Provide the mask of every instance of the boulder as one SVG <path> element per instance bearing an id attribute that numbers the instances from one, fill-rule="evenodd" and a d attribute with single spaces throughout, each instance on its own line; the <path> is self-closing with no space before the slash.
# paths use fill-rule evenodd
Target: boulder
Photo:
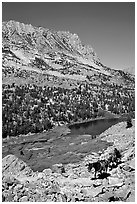
<path id="1" fill-rule="evenodd" d="M 72 173 L 67 177 L 70 179 L 77 179 L 78 177 L 78 175 L 74 173 Z"/>
<path id="2" fill-rule="evenodd" d="M 124 184 L 123 180 L 116 177 L 109 177 L 109 187 L 114 187 L 112 186 L 117 187 L 119 187 L 123 185 Z"/>
<path id="3" fill-rule="evenodd" d="M 28 197 L 26 196 L 22 196 L 24 197 L 21 197 L 19 201 L 22 202 L 27 202 L 28 201 Z"/>
<path id="4" fill-rule="evenodd" d="M 135 158 L 135 147 L 132 147 L 128 149 L 124 154 L 123 158 L 120 160 L 123 162 L 127 161 L 133 158 L 134 156 Z"/>
<path id="5" fill-rule="evenodd" d="M 45 174 L 41 172 L 37 175 L 38 179 L 44 179 Z"/>
<path id="6" fill-rule="evenodd" d="M 52 165 L 52 172 L 55 173 L 61 173 L 59 174 L 65 173 L 65 169 L 63 165 L 64 164 L 56 164 Z"/>
<path id="7" fill-rule="evenodd" d="M 80 177 L 83 178 L 89 178 L 91 176 L 89 172 L 81 172 Z"/>
<path id="8" fill-rule="evenodd" d="M 132 191 L 130 195 L 129 193 L 127 200 L 126 198 L 126 202 L 135 202 L 135 191 Z"/>
<path id="9" fill-rule="evenodd" d="M 103 193 L 103 188 L 104 187 L 100 186 L 96 188 L 91 188 L 87 189 L 87 193 L 86 196 L 88 196 L 92 198 L 97 196 L 101 193 Z"/>
<path id="10" fill-rule="evenodd" d="M 106 179 L 103 179 L 102 184 L 103 187 L 107 187 L 109 183 L 109 181 L 106 177 Z"/>
<path id="11" fill-rule="evenodd" d="M 131 169 L 135 170 L 135 158 L 133 159 L 132 160 L 128 162 L 128 166 L 129 165 Z"/>
<path id="12" fill-rule="evenodd" d="M 132 167 L 127 163 L 123 166 L 123 170 L 127 171 L 128 172 L 134 171 L 136 169 L 133 166 L 135 165 L 131 164 L 132 166 Z M 133 168 L 132 168 L 133 167 Z"/>
<path id="13" fill-rule="evenodd" d="M 3 199 L 4 201 L 9 202 L 13 202 L 14 198 L 14 196 L 12 192 L 10 191 L 5 192 L 7 191 L 3 192 L 3 195 L 2 193 L 3 196 L 2 195 Z"/>
<path id="14" fill-rule="evenodd" d="M 5 188 L 9 188 L 10 186 L 14 186 L 20 183 L 14 176 L 6 176 L 8 177 L 3 177 L 2 181 L 3 185 Z"/>
<path id="15" fill-rule="evenodd" d="M 57 196 L 57 202 L 66 202 L 67 201 L 65 195 L 63 195 L 59 193 Z"/>
<path id="16" fill-rule="evenodd" d="M 14 202 L 18 202 L 19 200 L 17 193 L 14 197 Z"/>
<path id="17" fill-rule="evenodd" d="M 52 171 L 49 167 L 48 169 L 44 169 L 43 172 L 44 174 L 48 176 L 52 174 Z"/>
<path id="18" fill-rule="evenodd" d="M 13 175 L 20 175 L 18 174 L 24 175 L 28 175 L 32 174 L 33 171 L 32 170 L 30 167 L 28 167 L 26 163 L 19 159 L 14 155 L 8 155 L 2 159 L 2 174 L 3 176 L 7 176 L 8 174 Z"/>
<path id="19" fill-rule="evenodd" d="M 114 197 L 118 197 L 122 200 L 125 201 L 130 194 L 131 194 L 131 189 L 127 186 L 123 186 L 126 188 L 121 188 L 115 191 L 114 195 L 116 196 Z"/>

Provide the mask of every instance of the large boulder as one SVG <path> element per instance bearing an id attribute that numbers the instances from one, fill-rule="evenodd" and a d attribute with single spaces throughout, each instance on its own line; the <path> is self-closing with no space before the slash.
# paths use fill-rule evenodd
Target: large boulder
<path id="1" fill-rule="evenodd" d="M 132 160 L 128 162 L 128 166 L 129 165 L 131 169 L 135 170 L 135 158 L 133 159 Z"/>
<path id="2" fill-rule="evenodd" d="M 65 169 L 63 165 L 64 164 L 56 164 L 52 165 L 52 172 L 55 173 L 61 173 L 59 174 L 65 173 Z"/>
<path id="3" fill-rule="evenodd" d="M 112 186 L 117 187 L 121 187 L 123 184 L 124 186 L 124 184 L 123 180 L 116 177 L 109 177 L 109 187 L 114 187 Z"/>
<path id="4" fill-rule="evenodd" d="M 124 155 L 122 159 L 122 163 L 123 162 L 127 161 L 135 157 L 135 147 L 134 146 L 129 148 L 124 152 Z"/>
<path id="5" fill-rule="evenodd" d="M 32 174 L 33 171 L 32 171 L 30 167 L 28 167 L 26 163 L 19 159 L 14 155 L 8 155 L 2 159 L 2 175 L 3 177 L 9 175 L 9 174 L 12 175 L 27 175 L 25 176 Z"/>

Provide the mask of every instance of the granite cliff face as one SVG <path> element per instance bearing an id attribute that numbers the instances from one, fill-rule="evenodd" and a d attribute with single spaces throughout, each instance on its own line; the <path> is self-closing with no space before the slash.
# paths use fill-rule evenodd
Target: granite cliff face
<path id="1" fill-rule="evenodd" d="M 83 46 L 80 40 L 76 34 L 72 34 L 68 32 L 59 31 L 57 32 L 42 28 L 43 27 L 34 27 L 31 25 L 25 25 L 25 24 L 13 21 L 8 21 L 10 22 L 3 22 L 2 28 L 3 32 L 3 44 L 5 45 L 10 43 L 10 47 L 23 47 L 24 44 L 28 50 L 29 48 L 34 49 L 36 50 L 34 51 L 40 53 L 42 52 L 44 54 L 48 52 L 52 52 L 52 53 L 61 51 L 62 52 L 70 53 L 70 54 L 83 57 L 84 58 L 89 59 L 98 63 L 99 63 L 99 60 L 96 55 L 91 46 Z"/>
<path id="2" fill-rule="evenodd" d="M 133 76 L 122 71 L 117 71 L 109 68 L 103 65 L 95 52 L 91 46 L 83 45 L 78 36 L 69 32 L 59 31 L 58 32 L 47 29 L 40 27 L 34 27 L 31 25 L 25 25 L 25 24 L 13 21 L 3 22 L 2 27 L 2 43 L 3 82 L 4 83 L 10 80 L 11 82 L 15 81 L 19 83 L 23 80 L 25 84 L 25 82 L 33 82 L 39 84 L 49 84 L 53 85 L 53 80 L 56 87 L 57 85 L 64 86 L 67 82 L 67 89 L 70 84 L 75 86 L 79 83 L 84 82 L 101 84 L 101 81 L 106 80 L 108 84 L 113 83 L 129 86 L 133 85 L 134 80 Z"/>

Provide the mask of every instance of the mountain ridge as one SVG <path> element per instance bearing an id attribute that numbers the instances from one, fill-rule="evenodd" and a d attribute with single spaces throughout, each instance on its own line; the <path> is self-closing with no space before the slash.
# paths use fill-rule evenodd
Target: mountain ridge
<path id="1" fill-rule="evenodd" d="M 70 79 L 76 87 L 78 81 L 98 83 L 100 84 L 97 79 L 103 80 L 103 76 L 107 77 L 107 78 L 111 77 L 111 80 L 107 80 L 109 84 L 109 82 L 119 84 L 125 84 L 123 77 L 124 73 L 119 70 L 110 69 L 102 64 L 99 58 L 91 46 L 87 45 L 83 45 L 79 38 L 77 34 L 72 34 L 67 31 L 52 31 L 52 30 L 40 27 L 35 27 L 31 25 L 17 22 L 11 20 L 7 22 L 3 22 L 2 27 L 2 37 L 3 69 L 5 73 L 5 68 L 9 70 L 9 69 L 13 69 L 18 72 L 27 72 L 30 76 L 33 69 L 37 76 L 40 74 L 44 82 L 45 78 L 44 75 L 49 75 L 52 79 L 57 77 L 62 84 L 65 77 L 65 85 Z M 126 75 L 130 80 L 125 81 L 130 84 L 134 77 L 127 73 Z M 14 81 L 11 76 L 9 80 Z M 14 73 L 13 78 L 17 78 Z M 35 79 L 30 81 L 35 82 Z M 3 75 L 3 82 L 5 78 Z M 34 76 L 30 78 L 35 78 Z"/>
<path id="2" fill-rule="evenodd" d="M 68 41 L 69 39 L 69 44 L 66 44 L 70 46 L 73 40 L 74 47 L 75 45 L 78 46 L 79 46 L 80 49 L 84 49 L 84 46 L 82 46 L 81 42 L 77 35 L 75 34 L 71 34 L 70 32 L 62 31 L 56 31 L 58 32 L 48 29 L 47 29 L 40 27 L 35 27 L 30 24 L 26 24 L 13 21 L 9 21 L 7 22 L 3 22 L 3 32 L 6 29 L 10 28 L 11 30 L 11 25 L 13 30 L 18 32 L 19 34 L 23 33 L 32 34 L 32 38 L 34 33 L 34 31 L 38 32 L 44 36 L 41 36 L 46 38 L 46 40 L 47 40 L 51 38 L 55 38 L 54 39 L 58 37 L 58 38 L 60 37 L 61 38 L 57 40 L 63 39 L 62 40 L 64 41 Z M 93 52 L 93 55 L 97 55 L 92 51 L 94 50 L 89 46 L 85 46 L 86 48 L 91 50 L 91 52 Z M 85 50 L 84 50 L 85 52 L 87 51 Z M 4 32 L 3 33 L 4 35 Z M 13 36 L 13 33 L 12 34 Z"/>
<path id="3" fill-rule="evenodd" d="M 8 29 L 7 30 L 8 32 L 9 30 L 11 35 L 11 29 L 12 30 L 14 30 L 12 34 L 12 36 L 14 32 L 16 32 L 20 34 L 26 33 L 28 34 L 32 34 L 36 31 L 40 33 L 46 38 L 46 43 L 53 49 L 49 43 L 48 44 L 48 39 L 52 38 L 50 37 L 56 38 L 56 37 L 60 38 L 65 42 L 68 47 L 67 49 L 65 45 L 65 49 L 69 51 L 71 51 L 68 49 L 72 49 L 71 44 L 73 43 L 76 50 L 75 49 L 75 54 L 81 55 L 80 51 L 83 49 L 83 56 L 88 58 L 88 55 L 90 58 L 92 54 L 94 56 L 93 61 L 96 61 L 97 63 L 101 63 L 99 58 L 93 49 L 90 45 L 84 45 L 80 40 L 80 39 L 77 34 L 73 34 L 68 31 L 55 31 L 52 29 L 44 28 L 40 26 L 39 27 L 33 26 L 31 24 L 27 24 L 21 23 L 13 20 L 7 21 L 6 21 L 2 22 L 2 30 Z M 134 75 L 135 69 L 134 67 L 129 68 L 120 68 L 115 70 L 121 70 L 129 73 Z M 79 52 L 78 49 L 80 50 Z M 32 35 L 31 37 L 33 37 Z"/>

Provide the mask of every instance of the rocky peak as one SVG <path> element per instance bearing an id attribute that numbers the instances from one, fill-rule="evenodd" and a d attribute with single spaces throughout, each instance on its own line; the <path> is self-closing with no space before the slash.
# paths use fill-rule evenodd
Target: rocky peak
<path id="1" fill-rule="evenodd" d="M 9 31 L 9 34 L 12 34 L 12 30 L 13 32 L 15 31 L 19 34 L 26 33 L 30 33 L 34 32 L 34 29 L 32 25 L 28 24 L 26 24 L 18 22 L 11 20 L 7 22 L 3 22 L 2 27 L 3 32 L 8 31 Z"/>
<path id="2" fill-rule="evenodd" d="M 12 21 L 5 22 L 4 21 L 2 25 L 3 39 L 3 45 L 7 39 L 10 42 L 14 41 L 15 46 L 17 44 L 19 40 L 23 43 L 27 41 L 27 47 L 29 44 L 29 46 L 33 44 L 35 49 L 41 48 L 42 47 L 47 48 L 43 51 L 45 52 L 50 51 L 48 50 L 66 52 L 75 55 L 83 57 L 92 61 L 99 61 L 99 60 L 92 47 L 90 46 L 86 46 L 82 44 L 77 34 L 73 34 L 69 32 L 61 31 L 55 32 L 57 31 L 51 31 L 51 30 L 40 27 L 34 27 L 34 26 L 10 20 Z"/>
<path id="3" fill-rule="evenodd" d="M 68 87 L 68 81 L 75 86 L 79 80 L 81 84 L 81 82 L 87 81 L 96 84 L 100 85 L 104 80 L 103 76 L 105 76 L 107 80 L 107 83 L 126 84 L 126 86 L 132 83 L 133 81 L 132 77 L 119 72 L 120 71 L 113 70 L 103 65 L 95 52 L 91 46 L 83 44 L 77 34 L 73 34 L 67 31 L 53 31 L 53 30 L 41 27 L 36 27 L 22 23 L 12 21 L 3 22 L 2 27 L 2 53 L 3 73 L 7 74 L 7 71 L 14 82 L 13 77 L 16 77 L 16 74 L 12 72 L 21 72 L 21 73 L 25 71 L 31 80 L 31 84 L 35 81 L 38 83 L 47 83 L 48 79 L 44 76 L 50 75 L 52 79 L 54 78 L 58 78 L 58 81 L 56 85 L 60 86 L 61 83 L 63 87 Z M 34 75 L 38 75 L 32 78 L 32 74 L 31 70 L 35 71 Z M 3 75 L 3 79 L 8 80 L 4 78 L 7 75 Z M 42 79 L 37 81 L 38 77 Z M 53 80 L 51 80 L 51 84 L 53 84 Z"/>
<path id="4" fill-rule="evenodd" d="M 71 32 L 58 31 L 57 34 L 62 37 L 64 41 L 67 41 L 67 43 L 72 45 L 74 49 L 78 51 L 79 53 L 80 54 L 86 58 L 88 59 L 95 58 L 99 60 L 99 59 L 91 46 L 87 45 L 83 45 L 79 38 L 77 34 L 73 33 L 75 34 L 69 33 Z"/>

